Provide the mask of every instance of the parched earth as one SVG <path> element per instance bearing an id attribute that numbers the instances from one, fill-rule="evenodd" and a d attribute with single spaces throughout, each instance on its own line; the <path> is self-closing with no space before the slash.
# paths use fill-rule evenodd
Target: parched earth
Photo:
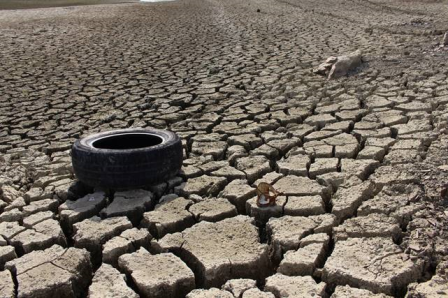
<path id="1" fill-rule="evenodd" d="M 446 1 L 240 0 L 186 0 L 154 4 L 121 4 L 0 12 L 0 297 L 295 297 L 444 297 L 448 295 L 448 154 L 448 48 L 439 46 L 444 32 L 448 30 L 448 6 Z M 126 127 L 151 127 L 174 130 L 183 139 L 184 161 L 181 173 L 177 177 L 145 189 L 115 192 L 92 189 L 77 182 L 72 170 L 69 150 L 74 140 L 91 133 Z M 327 58 L 358 50 L 362 51 L 364 64 L 349 76 L 329 81 L 311 71 Z M 255 186 L 263 180 L 284 193 L 273 208 L 258 208 L 255 202 Z"/>

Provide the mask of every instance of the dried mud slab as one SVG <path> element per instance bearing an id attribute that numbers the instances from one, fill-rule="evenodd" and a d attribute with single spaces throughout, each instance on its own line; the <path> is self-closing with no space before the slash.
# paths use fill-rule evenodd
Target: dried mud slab
<path id="1" fill-rule="evenodd" d="M 73 238 L 75 246 L 88 249 L 92 254 L 96 255 L 101 252 L 101 246 L 107 241 L 115 236 L 118 236 L 122 232 L 133 227 L 131 223 L 126 217 L 115 217 L 102 220 L 101 218 L 95 216 L 78 223 L 74 224 L 74 234 Z"/>
<path id="2" fill-rule="evenodd" d="M 394 295 L 405 288 L 408 284 L 417 280 L 422 274 L 422 261 L 411 261 L 407 255 L 403 254 L 399 247 L 390 240 L 382 238 L 353 238 L 345 241 L 338 241 L 333 252 L 326 262 L 323 271 L 323 280 L 329 284 L 338 285 L 348 284 L 353 287 L 367 289 L 375 293 L 383 293 L 389 295 Z"/>
<path id="3" fill-rule="evenodd" d="M 202 221 L 217 222 L 226 218 L 233 217 L 238 215 L 237 211 L 234 205 L 231 204 L 228 200 L 219 198 L 207 200 L 195 204 L 190 207 L 189 210 L 194 216 L 197 221 Z"/>
<path id="4" fill-rule="evenodd" d="M 222 290 L 226 290 L 230 292 L 236 297 L 241 297 L 243 293 L 250 289 L 256 288 L 256 281 L 251 279 L 232 279 L 228 281 L 222 286 Z"/>
<path id="5" fill-rule="evenodd" d="M 185 297 L 186 294 L 195 288 L 194 273 L 180 259 L 171 253 L 167 253 L 152 255 L 143 249 L 141 249 L 134 253 L 122 255 L 118 261 L 119 268 L 124 271 L 127 275 L 131 276 L 141 296 L 146 298 L 153 297 L 157 298 L 168 297 L 178 298 Z"/>
<path id="6" fill-rule="evenodd" d="M 314 180 L 308 179 L 310 178 L 304 177 L 295 176 L 289 175 L 291 176 L 286 176 L 277 181 L 274 185 L 275 189 L 287 196 L 306 196 L 317 195 L 324 196 L 328 195 L 328 189 L 320 185 Z"/>
<path id="7" fill-rule="evenodd" d="M 6 270 L 0 272 L 0 293 L 1 291 L 3 297 L 7 298 L 11 298 L 15 297 L 15 289 L 13 280 L 10 271 Z"/>
<path id="8" fill-rule="evenodd" d="M 125 276 L 112 266 L 107 264 L 104 264 L 96 271 L 89 289 L 88 298 L 115 297 L 139 298 L 139 296 L 131 289 L 127 285 L 125 280 Z"/>
<path id="9" fill-rule="evenodd" d="M 328 250 L 329 237 L 321 239 L 306 239 L 320 234 L 315 234 L 304 238 L 300 243 L 300 248 L 296 251 L 287 251 L 284 256 L 277 270 L 278 273 L 291 276 L 304 276 L 309 275 L 312 277 L 317 267 L 320 267 L 324 264 L 326 255 L 329 249 Z"/>
<path id="10" fill-rule="evenodd" d="M 102 262 L 105 263 L 112 264 L 116 266 L 118 258 L 122 255 L 126 253 L 130 253 L 140 248 L 140 247 L 149 248 L 152 237 L 150 233 L 144 229 L 140 229 L 135 228 L 126 230 L 119 235 L 114 237 L 105 243 L 102 248 Z"/>
<path id="11" fill-rule="evenodd" d="M 234 205 L 235 205 L 239 213 L 244 213 L 246 206 L 246 202 L 250 199 L 255 195 L 255 188 L 251 187 L 246 180 L 237 179 L 239 180 L 234 180 L 229 183 L 220 194 L 220 196 L 225 198 Z"/>
<path id="12" fill-rule="evenodd" d="M 349 238 L 359 238 L 382 237 L 388 238 L 394 240 L 399 240 L 401 236 L 402 232 L 398 224 L 398 222 L 395 218 L 380 214 L 371 214 L 367 216 L 361 216 L 349 219 L 348 219 L 341 225 L 333 229 L 333 236 L 335 241 L 345 240 Z"/>
<path id="13" fill-rule="evenodd" d="M 436 274 L 428 281 L 419 284 L 417 283 L 413 283 L 408 286 L 408 292 L 405 298 L 418 297 L 432 297 L 443 296 L 448 294 L 448 285 L 446 281 L 448 274 L 448 261 L 443 261 L 439 263 L 436 269 Z"/>
<path id="14" fill-rule="evenodd" d="M 325 294 L 326 285 L 324 282 L 316 283 L 312 277 L 308 276 L 303 277 L 299 276 L 288 276 L 280 274 L 276 274 L 266 279 L 265 291 L 273 293 L 277 297 L 306 297 L 321 296 Z"/>
<path id="15" fill-rule="evenodd" d="M 332 298 L 390 298 L 393 297 L 388 295 L 382 294 L 374 294 L 374 293 L 364 289 L 361 289 L 353 288 L 349 286 L 337 286 L 334 292 L 331 297 Z"/>
<path id="16" fill-rule="evenodd" d="M 153 211 L 150 211 L 143 214 L 143 220 L 141 221 L 141 225 L 149 230 L 151 234 L 156 237 L 160 238 L 169 233 L 181 231 L 193 225 L 195 221 L 193 214 L 188 211 L 189 206 L 193 204 L 193 202 L 182 197 L 173 197 L 162 201 L 161 203 L 157 205 Z"/>
<path id="17" fill-rule="evenodd" d="M 72 227 L 74 223 L 79 222 L 83 220 L 91 217 L 97 214 L 106 204 L 106 197 L 104 192 L 95 192 L 95 193 L 87 195 L 74 201 L 68 200 L 63 204 L 59 206 L 59 212 L 61 219 L 61 223 L 68 228 Z"/>
<path id="18" fill-rule="evenodd" d="M 228 298 L 234 298 L 234 295 L 233 295 L 229 292 L 215 288 L 213 288 L 206 290 L 202 289 L 198 289 L 194 290 L 187 295 L 186 298 L 209 298 L 213 297 Z"/>
<path id="19" fill-rule="evenodd" d="M 48 249 L 35 251 L 7 263 L 5 267 L 13 273 L 18 283 L 17 294 L 18 297 L 75 297 L 85 290 L 88 285 L 92 271 L 90 259 L 90 255 L 85 249 L 70 248 L 66 249 L 56 245 Z"/>
<path id="20" fill-rule="evenodd" d="M 187 198 L 191 195 L 208 196 L 216 196 L 219 192 L 224 187 L 226 183 L 226 179 L 222 177 L 215 177 L 204 175 L 199 177 L 190 179 L 186 182 L 175 188 L 175 192 L 179 195 Z"/>
<path id="21" fill-rule="evenodd" d="M 151 192 L 139 189 L 140 190 L 132 190 L 119 192 L 115 192 L 113 202 L 111 203 L 99 213 L 103 217 L 110 217 L 127 216 L 130 221 L 134 223 L 138 223 L 141 218 L 142 214 L 150 208 L 153 204 L 154 196 Z"/>
<path id="22" fill-rule="evenodd" d="M 305 237 L 313 233 L 331 233 L 332 228 L 335 224 L 335 215 L 327 214 L 320 215 L 307 217 L 302 217 L 284 216 L 280 218 L 271 218 L 267 224 L 266 228 L 276 257 L 280 258 L 282 254 L 289 250 L 295 250 L 299 248 L 300 240 Z"/>
<path id="23" fill-rule="evenodd" d="M 228 280 L 234 278 L 246 278 L 261 279 L 268 275 L 270 264 L 268 246 L 259 242 L 258 230 L 253 224 L 251 218 L 244 216 L 238 216 L 229 219 L 225 219 L 217 223 L 201 222 L 183 232 L 165 236 L 159 241 L 159 245 L 164 249 L 172 251 L 178 255 L 194 270 L 200 287 L 218 287 L 224 284 Z"/>

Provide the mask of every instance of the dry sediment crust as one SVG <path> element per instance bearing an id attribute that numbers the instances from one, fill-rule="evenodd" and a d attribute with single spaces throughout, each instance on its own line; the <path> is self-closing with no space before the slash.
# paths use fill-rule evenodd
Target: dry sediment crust
<path id="1" fill-rule="evenodd" d="M 186 298 L 207 298 L 211 297 L 228 298 L 234 298 L 234 296 L 229 292 L 215 288 L 213 288 L 206 290 L 202 289 L 198 289 L 194 290 L 187 295 Z"/>
<path id="2" fill-rule="evenodd" d="M 311 297 L 316 296 L 318 297 L 324 295 L 326 286 L 325 282 L 316 283 L 312 277 L 308 276 L 303 277 L 299 276 L 287 276 L 278 273 L 266 279 L 265 291 L 269 291 L 278 297 L 286 296 L 287 297 Z"/>
<path id="3" fill-rule="evenodd" d="M 388 298 L 393 297 L 383 294 L 375 294 L 367 290 L 363 289 L 351 288 L 353 287 L 347 286 L 337 286 L 334 293 L 333 293 L 331 297 L 334 298 Z"/>
<path id="4" fill-rule="evenodd" d="M 134 291 L 127 286 L 124 276 L 118 270 L 107 264 L 104 264 L 96 271 L 92 281 L 92 284 L 89 288 L 89 298 L 114 297 L 120 297 L 135 298 L 139 297 Z"/>
<path id="5" fill-rule="evenodd" d="M 194 274 L 179 258 L 170 253 L 166 253 L 153 255 L 143 249 L 141 249 L 135 253 L 122 255 L 119 259 L 118 266 L 122 271 L 131 276 L 142 297 L 148 298 L 152 297 L 159 298 L 168 297 L 179 298 L 183 297 L 189 292 L 195 288 Z"/>
<path id="6" fill-rule="evenodd" d="M 251 289 L 256 288 L 256 281 L 251 279 L 232 279 L 228 281 L 222 286 L 222 289 L 226 290 L 232 293 L 235 297 L 239 297 L 245 292 Z"/>
<path id="7" fill-rule="evenodd" d="M 330 233 L 335 223 L 335 216 L 328 214 L 313 216 L 305 217 L 298 217 L 286 215 L 280 218 L 271 218 L 267 224 L 267 231 L 274 253 L 275 257 L 280 258 L 287 250 L 294 250 L 298 248 L 301 239 L 310 234 L 317 233 Z"/>
<path id="8" fill-rule="evenodd" d="M 367 289 L 375 293 L 384 293 L 390 295 L 395 295 L 410 283 L 419 279 L 422 273 L 422 262 L 418 260 L 414 261 L 408 259 L 394 243 L 390 239 L 376 238 L 353 238 L 343 241 L 338 241 L 333 252 L 324 265 L 323 276 L 323 280 L 330 284 L 347 284 L 355 287 Z"/>
<path id="9" fill-rule="evenodd" d="M 237 297 L 272 297 L 285 288 L 296 296 L 307 290 L 359 297 L 437 295 L 448 282 L 443 270 L 431 270 L 448 257 L 445 183 L 448 179 L 448 122 L 448 98 L 447 47 L 440 44 L 448 26 L 448 8 L 444 1 L 246 0 L 186 0 L 157 3 L 79 6 L 32 10 L 0 11 L 0 235 L 0 289 L 18 288 L 17 296 L 59 294 L 57 285 L 82 296 L 104 286 L 116 293 L 145 296 L 133 280 L 132 266 L 139 269 L 143 259 L 157 267 L 164 268 L 166 249 L 177 255 L 169 258 L 190 273 L 183 297 L 199 287 L 214 288 L 193 292 L 202 295 L 225 291 Z M 147 188 L 131 202 L 132 194 L 92 189 L 77 182 L 72 169 L 69 151 L 74 140 L 92 133 L 131 127 L 151 127 L 175 131 L 183 139 L 183 170 L 179 176 Z M 311 72 L 328 57 L 342 56 L 360 49 L 364 62 L 347 76 L 329 81 Z M 263 180 L 283 192 L 275 207 L 257 208 L 255 188 Z M 51 262 L 40 263 L 57 242 L 71 259 L 56 269 Z M 39 266 L 21 275 L 8 268 L 23 261 Z M 97 271 L 91 273 L 79 247 L 87 248 Z M 119 267 L 119 258 L 139 259 L 131 266 Z M 137 278 L 141 287 L 153 276 L 152 270 Z M 47 281 L 26 275 L 38 270 Z M 391 252 L 387 264 L 375 258 Z M 168 274 L 163 284 L 177 284 Z M 280 277 L 274 268 L 286 274 L 305 275 Z M 117 267 L 104 273 L 108 263 Z M 308 286 L 297 289 L 297 281 Z"/>
<path id="10" fill-rule="evenodd" d="M 0 290 L 2 297 L 9 298 L 10 298 L 14 297 L 15 293 L 14 285 L 11 273 L 7 270 L 0 272 Z"/>
<path id="11" fill-rule="evenodd" d="M 132 225 L 126 217 L 113 217 L 102 220 L 96 216 L 75 224 L 74 225 L 74 234 L 73 238 L 76 247 L 85 248 L 94 254 L 98 254 L 101 250 L 101 246 L 108 240 L 124 231 L 124 230 L 132 228 Z"/>
<path id="12" fill-rule="evenodd" d="M 90 259 L 90 254 L 84 249 L 71 248 L 65 249 L 57 245 L 55 245 L 45 250 L 32 252 L 12 261 L 8 262 L 5 267 L 12 272 L 17 280 L 18 285 L 17 292 L 17 297 L 75 297 L 84 291 L 88 285 L 92 271 Z"/>
<path id="13" fill-rule="evenodd" d="M 181 256 L 195 272 L 197 279 L 200 283 L 199 286 L 208 287 L 218 287 L 224 284 L 228 280 L 234 278 L 251 278 L 259 280 L 267 276 L 270 270 L 270 265 L 268 245 L 259 243 L 258 229 L 252 224 L 252 219 L 245 216 L 238 216 L 229 219 L 225 219 L 217 223 L 201 222 L 183 232 L 165 236 L 159 241 L 159 245 L 165 250 L 172 251 Z"/>

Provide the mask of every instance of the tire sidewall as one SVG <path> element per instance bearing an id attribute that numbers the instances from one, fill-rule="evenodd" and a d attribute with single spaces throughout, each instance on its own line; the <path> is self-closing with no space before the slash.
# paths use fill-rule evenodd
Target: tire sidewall
<path id="1" fill-rule="evenodd" d="M 78 140 L 74 144 L 72 148 L 72 162 L 75 173 L 78 179 L 91 186 L 116 189 L 125 189 L 142 187 L 165 181 L 178 173 L 182 164 L 182 144 L 180 139 L 175 133 L 167 131 L 154 129 L 123 129 L 94 134 Z M 127 133 L 141 133 L 150 134 L 162 138 L 161 144 L 143 148 L 129 149 L 110 149 L 96 148 L 92 146 L 95 141 L 102 138 Z"/>

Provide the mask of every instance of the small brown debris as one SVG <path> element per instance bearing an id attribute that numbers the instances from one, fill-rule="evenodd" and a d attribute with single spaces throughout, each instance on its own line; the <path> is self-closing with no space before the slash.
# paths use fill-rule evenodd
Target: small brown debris
<path id="1" fill-rule="evenodd" d="M 281 193 L 276 190 L 269 184 L 265 182 L 260 182 L 256 190 L 257 196 L 257 206 L 259 207 L 272 206 L 276 204 L 276 199 Z"/>

